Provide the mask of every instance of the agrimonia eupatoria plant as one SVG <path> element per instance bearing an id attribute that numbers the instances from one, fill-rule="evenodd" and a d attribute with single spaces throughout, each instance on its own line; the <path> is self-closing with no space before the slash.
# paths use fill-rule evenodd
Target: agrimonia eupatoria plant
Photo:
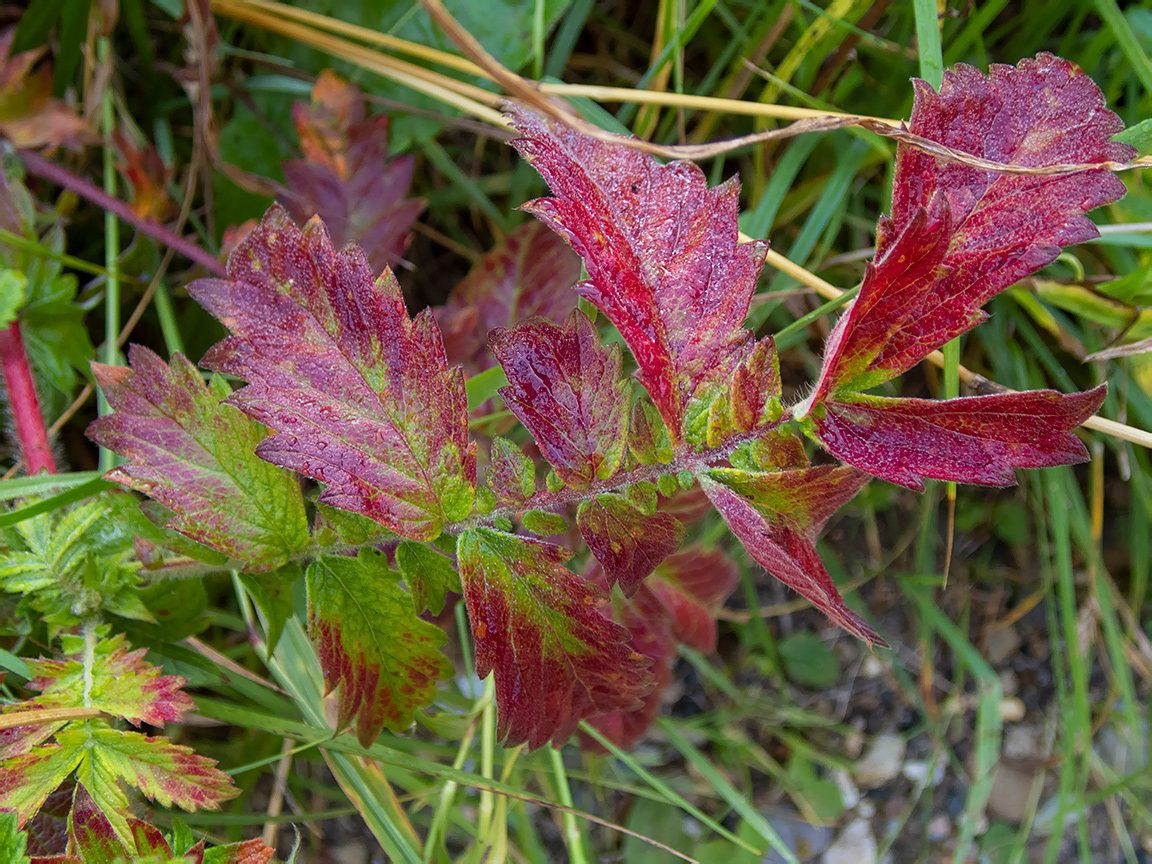
<path id="1" fill-rule="evenodd" d="M 846 605 L 814 549 L 829 518 L 873 476 L 918 490 L 926 477 L 999 486 L 1013 484 L 1015 468 L 1070 464 L 1087 458 L 1074 430 L 1102 404 L 1104 388 L 1066 395 L 1046 390 L 934 401 L 869 394 L 983 320 L 982 304 L 1055 258 L 1062 246 L 1097 236 L 1084 212 L 1122 197 L 1124 186 L 1106 167 L 1050 174 L 997 171 L 900 143 L 891 216 L 880 219 L 876 254 L 857 296 L 829 336 L 819 377 L 805 400 L 786 406 L 773 338 L 758 339 L 743 327 L 768 246 L 739 240 L 737 181 L 711 188 L 691 162 L 661 163 L 625 143 L 596 139 L 512 105 L 517 149 L 547 181 L 553 195 L 524 205 L 544 224 L 520 228 L 473 274 L 445 309 L 409 316 L 392 272 L 376 273 L 357 246 L 335 249 L 319 218 L 301 228 L 276 206 L 230 256 L 226 278 L 198 279 L 189 292 L 231 331 L 200 364 L 247 382 L 234 392 L 219 374 L 206 382 L 188 360 L 133 348 L 128 367 L 94 367 L 113 412 L 92 423 L 90 437 L 127 460 L 107 476 L 171 510 L 164 528 L 149 527 L 138 548 L 164 548 L 244 571 L 274 641 L 285 614 L 284 566 L 306 561 L 307 623 L 340 715 L 366 745 L 383 729 L 405 730 L 453 670 L 440 649 L 447 637 L 426 618 L 462 593 L 475 642 L 478 675 L 494 674 L 500 734 L 507 744 L 562 745 L 585 719 L 625 747 L 640 739 L 656 713 L 680 642 L 708 651 L 716 642 L 715 611 L 735 586 L 737 568 L 724 552 L 684 545 L 687 521 L 714 507 L 753 559 L 858 638 L 883 646 L 876 630 Z M 939 94 L 919 81 L 908 131 L 957 152 L 1021 169 L 1126 161 L 1132 149 L 1109 140 L 1123 127 L 1091 80 L 1064 59 L 1045 55 L 983 75 L 967 66 L 948 73 Z M 498 393 L 524 432 L 474 439 L 469 429 L 499 426 L 499 414 L 470 414 L 465 372 L 449 356 L 476 374 L 498 362 L 508 383 Z M 635 383 L 623 375 L 624 354 L 575 303 L 579 296 L 612 324 L 632 357 Z M 0 789 L 0 806 L 29 816 L 39 804 Z M 811 465 L 801 435 L 843 463 Z M 591 554 L 584 557 L 552 540 L 579 533 Z M 313 515 L 294 472 L 318 484 Z M 57 754 L 52 779 L 80 769 Z M 556 235 L 582 258 L 589 278 L 573 286 L 580 267 Z M 519 279 L 550 289 L 516 295 Z M 105 638 L 95 650 L 125 650 Z M 536 451 L 548 465 L 539 479 Z"/>

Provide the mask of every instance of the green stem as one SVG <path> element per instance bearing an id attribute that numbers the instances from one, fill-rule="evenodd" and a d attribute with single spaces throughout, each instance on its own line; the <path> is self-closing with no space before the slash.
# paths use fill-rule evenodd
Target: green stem
<path id="1" fill-rule="evenodd" d="M 778 345 L 789 336 L 844 305 L 855 298 L 859 292 L 861 286 L 857 285 L 830 300 L 783 328 L 773 336 Z"/>
<path id="2" fill-rule="evenodd" d="M 555 749 L 549 748 L 549 753 L 556 785 L 559 802 L 569 810 L 562 812 L 562 818 L 570 861 L 574 864 L 587 864 L 582 837 L 575 815 L 570 811 L 574 805 L 561 752 Z"/>
<path id="3" fill-rule="evenodd" d="M 105 298 L 105 335 L 102 361 L 109 366 L 118 365 L 118 336 L 120 329 L 120 300 L 118 263 L 119 253 L 119 221 L 113 212 L 105 210 L 105 268 L 107 275 Z M 112 150 L 109 142 L 115 129 L 115 118 L 111 87 L 106 87 L 103 94 L 101 109 L 101 123 L 105 141 L 103 152 L 103 190 L 109 197 L 115 198 L 117 194 L 117 179 Z M 101 63 L 107 65 L 111 64 L 111 46 L 108 37 L 101 37 L 98 42 L 98 56 Z M 114 451 L 101 447 L 99 463 L 101 471 L 111 470 L 115 463 Z M 106 398 L 101 390 L 98 395 L 98 414 L 103 417 L 111 410 Z"/>

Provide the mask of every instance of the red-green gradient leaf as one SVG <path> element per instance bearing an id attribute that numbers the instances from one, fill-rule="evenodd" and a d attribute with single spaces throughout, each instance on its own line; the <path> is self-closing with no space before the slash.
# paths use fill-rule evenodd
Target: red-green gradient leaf
<path id="1" fill-rule="evenodd" d="M 275 854 L 275 850 L 267 845 L 259 838 L 248 840 L 226 845 L 213 847 L 205 851 L 203 857 L 203 864 L 267 864 Z"/>
<path id="2" fill-rule="evenodd" d="M 229 386 L 217 375 L 206 385 L 196 368 L 179 353 L 167 364 L 146 348 L 132 346 L 129 352 L 130 366 L 93 365 L 93 372 L 114 412 L 92 422 L 87 433 L 94 441 L 129 460 L 106 474 L 106 478 L 151 496 L 177 514 L 167 525 L 195 540 L 245 562 L 248 569 L 265 570 L 281 565 L 293 551 L 307 544 L 309 537 L 299 483 L 287 473 L 256 458 L 254 451 L 267 434 L 264 427 L 222 401 L 232 395 Z"/>
<path id="3" fill-rule="evenodd" d="M 219 809 L 221 803 L 239 794 L 228 775 L 216 767 L 216 761 L 196 754 L 189 747 L 175 744 L 167 738 L 146 736 L 140 733 L 116 730 L 102 722 L 89 720 L 87 728 L 69 728 L 60 732 L 57 737 L 62 746 L 83 748 L 85 756 L 77 771 L 77 779 L 83 784 L 106 815 L 127 812 L 127 799 L 118 785 L 123 781 L 163 807 L 176 806 L 189 811 Z"/>
<path id="4" fill-rule="evenodd" d="M 292 112 L 306 158 L 282 164 L 287 184 L 281 197 L 293 217 L 303 223 L 315 214 L 324 222 L 337 248 L 353 242 L 362 248 L 374 274 L 397 263 L 413 237 L 409 228 L 424 208 L 425 200 L 407 198 L 413 175 L 413 160 L 411 155 L 388 159 L 388 118 L 384 116 L 365 117 L 365 101 L 358 88 L 325 69 L 313 87 L 311 103 L 296 102 Z"/>
<path id="5" fill-rule="evenodd" d="M 583 502 L 578 509 L 577 524 L 592 553 L 604 568 L 609 589 L 618 582 L 625 596 L 632 596 L 646 577 L 668 556 L 679 549 L 686 533 L 683 523 L 665 512 L 647 516 L 618 495 L 601 495 Z"/>
<path id="6" fill-rule="evenodd" d="M 886 480 L 920 491 L 925 478 L 998 486 L 1015 485 L 1014 468 L 1048 467 L 1086 461 L 1090 456 L 1073 431 L 1099 408 L 1105 396 L 1106 384 L 1089 391 L 1067 395 L 1048 390 L 969 397 L 941 401 L 882 397 L 860 394 L 843 394 L 836 399 L 822 404 L 803 422 L 825 449 L 837 457 Z"/>
<path id="7" fill-rule="evenodd" d="M 25 661 L 34 676 L 26 686 L 42 693 L 29 703 L 40 709 L 88 706 L 97 708 L 107 714 L 120 717 L 137 726 L 143 723 L 159 727 L 168 722 L 179 722 L 184 713 L 194 708 L 193 700 L 180 689 L 188 682 L 180 676 L 164 676 L 159 668 L 143 661 L 148 649 L 128 650 L 123 635 L 97 642 L 86 702 L 83 657 L 80 653 L 61 660 L 38 659 Z"/>
<path id="8" fill-rule="evenodd" d="M 76 768 L 85 756 L 84 741 L 72 741 L 37 746 L 0 764 L 0 809 L 15 812 L 21 826 L 35 814 L 48 797 Z"/>
<path id="9" fill-rule="evenodd" d="M 630 633 L 604 616 L 607 597 L 602 589 L 562 566 L 572 555 L 560 547 L 484 528 L 464 532 L 458 539 L 457 552 L 464 593 L 476 646 L 477 674 L 482 678 L 495 671 L 499 734 L 507 746 L 525 742 L 533 749 L 549 742 L 560 747 L 572 734 L 580 721 L 603 713 L 636 708 L 652 687 L 648 660 L 629 646 Z"/>
<path id="10" fill-rule="evenodd" d="M 538 446 L 563 482 L 577 488 L 586 488 L 593 480 L 610 478 L 621 465 L 626 446 L 631 398 L 631 383 L 620 378 L 621 356 L 619 345 L 602 346 L 597 331 L 585 315 L 577 310 L 570 315 L 562 328 L 542 318 L 534 318 L 507 329 L 494 329 L 489 340 L 510 384 L 499 391 L 511 411 L 532 433 Z"/>
<path id="11" fill-rule="evenodd" d="M 739 185 L 734 179 L 710 190 L 700 169 L 689 161 L 662 165 L 650 156 L 622 144 L 602 142 L 516 106 L 509 107 L 512 123 L 524 137 L 513 144 L 547 181 L 555 197 L 533 201 L 524 206 L 563 237 L 583 257 L 590 279 L 575 288 L 613 322 L 631 349 L 639 368 L 637 376 L 661 412 L 674 443 L 684 440 L 684 426 L 691 402 L 700 402 L 704 412 L 754 345 L 752 334 L 742 329 L 750 299 L 768 247 L 763 242 L 738 243 Z"/>
<path id="12" fill-rule="evenodd" d="M 523 505 L 535 492 L 535 466 L 518 445 L 506 439 L 498 437 L 492 440 L 490 451 L 490 462 L 486 478 L 487 484 L 500 504 Z"/>
<path id="13" fill-rule="evenodd" d="M 339 688 L 338 705 L 340 727 L 354 720 L 358 739 L 368 747 L 384 726 L 397 733 L 410 727 L 416 710 L 432 701 L 438 681 L 451 676 L 451 666 L 438 648 L 447 641 L 443 631 L 417 617 L 411 594 L 400 586 L 400 575 L 388 568 L 386 559 L 374 550 L 363 550 L 358 558 L 325 556 L 310 565 L 307 571 L 309 633 L 316 646 L 328 690 Z"/>
<path id="14" fill-rule="evenodd" d="M 335 251 L 322 224 L 313 219 L 302 232 L 280 208 L 274 206 L 229 259 L 228 279 L 201 279 L 188 290 L 235 334 L 208 351 L 203 365 L 242 377 L 250 383 L 227 400 L 276 432 L 256 449 L 259 457 L 327 484 L 319 499 L 323 503 L 361 514 L 410 539 L 428 540 L 437 537 L 444 521 L 465 518 L 472 510 L 475 475 L 475 447 L 469 443 L 466 394 L 461 370 L 448 368 L 439 331 L 428 309 L 410 320 L 394 277 L 387 270 L 377 281 L 357 247 Z"/>
<path id="15" fill-rule="evenodd" d="M 131 857 L 128 847 L 117 834 L 110 820 L 100 809 L 82 784 L 78 783 L 74 791 L 72 808 L 68 818 L 69 836 L 85 864 L 112 864 L 117 859 L 125 860 Z M 167 854 L 163 860 L 167 860 L 171 856 Z"/>
<path id="16" fill-rule="evenodd" d="M 847 607 L 815 550 L 814 535 L 823 525 L 814 523 L 808 532 L 799 532 L 777 512 L 761 510 L 729 487 L 703 475 L 699 481 L 729 527 L 754 559 L 774 576 L 809 600 L 835 623 L 872 645 L 887 645 L 868 623 Z M 851 483 L 847 481 L 837 485 L 841 495 L 846 495 Z M 856 485 L 856 490 L 864 483 L 862 479 Z"/>
<path id="17" fill-rule="evenodd" d="M 880 219 L 875 262 L 869 267 L 859 296 L 831 334 L 820 381 L 811 401 L 818 402 L 840 389 L 861 390 L 894 377 L 949 340 L 978 324 L 987 316 L 978 308 L 1000 291 L 1055 259 L 1063 246 L 1099 236 L 1085 212 L 1124 196 L 1124 183 L 1106 169 L 1059 175 L 1023 175 L 986 171 L 951 162 L 902 143 L 897 157 L 891 218 Z M 1012 66 L 992 65 L 988 78 L 964 63 L 945 73 L 940 93 L 918 80 L 909 131 L 971 155 L 1016 166 L 1041 167 L 1062 163 L 1095 163 L 1133 158 L 1135 150 L 1109 140 L 1124 127 L 1118 116 L 1105 108 L 1102 92 L 1076 65 L 1048 53 Z"/>
<path id="18" fill-rule="evenodd" d="M 445 345 L 450 362 L 464 364 L 466 369 L 478 371 L 494 366 L 494 359 L 488 347 L 488 332 L 500 327 L 509 327 L 527 318 L 538 316 L 554 321 L 563 320 L 576 308 L 577 296 L 570 290 L 580 277 L 581 261 L 560 237 L 538 222 L 531 221 L 519 226 L 505 236 L 502 242 L 477 262 L 449 296 L 444 306 L 437 311 L 437 319 L 444 334 Z"/>

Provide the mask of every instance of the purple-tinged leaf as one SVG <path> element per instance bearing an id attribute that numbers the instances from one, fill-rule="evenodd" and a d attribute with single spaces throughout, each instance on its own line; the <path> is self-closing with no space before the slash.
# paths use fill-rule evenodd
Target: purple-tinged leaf
<path id="1" fill-rule="evenodd" d="M 655 406 L 648 399 L 638 399 L 632 406 L 628 445 L 633 456 L 641 465 L 668 464 L 674 457 L 674 452 L 668 432 L 663 420 Z"/>
<path id="2" fill-rule="evenodd" d="M 296 102 L 292 111 L 306 159 L 289 161 L 283 165 L 287 185 L 282 198 L 292 216 L 303 223 L 315 214 L 321 218 L 338 248 L 353 241 L 363 249 L 374 274 L 398 262 L 413 236 L 409 228 L 427 204 L 424 200 L 407 198 L 413 176 L 413 161 L 411 155 L 388 159 L 388 119 L 384 116 L 365 117 L 365 102 L 357 87 L 324 70 L 313 89 L 311 104 Z"/>
<path id="3" fill-rule="evenodd" d="M 629 646 L 630 633 L 605 617 L 606 592 L 562 566 L 572 555 L 560 547 L 483 528 L 466 531 L 458 538 L 457 553 L 463 587 L 475 642 L 477 674 L 482 678 L 495 671 L 499 737 L 509 746 L 525 742 L 533 749 L 550 741 L 560 747 L 572 734 L 581 720 L 605 713 L 636 708 L 652 687 L 648 660 Z"/>
<path id="4" fill-rule="evenodd" d="M 465 518 L 473 509 L 476 452 L 468 440 L 467 402 L 461 370 L 449 370 L 438 329 L 428 309 L 410 321 L 395 279 L 388 270 L 375 280 L 362 253 L 353 246 L 334 252 L 323 225 L 314 219 L 301 232 L 280 208 L 274 206 L 230 258 L 228 279 L 201 279 L 189 291 L 235 334 L 212 348 L 202 362 L 207 366 L 239 376 L 251 382 L 227 400 L 276 432 L 256 449 L 259 457 L 327 484 L 318 501 L 361 514 L 410 539 L 435 539 L 445 521 Z"/>
<path id="5" fill-rule="evenodd" d="M 93 364 L 93 372 L 114 412 L 92 422 L 87 433 L 94 441 L 129 460 L 105 474 L 108 479 L 149 495 L 176 513 L 167 526 L 197 541 L 245 562 L 247 569 L 266 570 L 282 564 L 292 552 L 305 546 L 309 540 L 300 486 L 294 478 L 255 457 L 254 451 L 266 435 L 266 429 L 223 401 L 231 395 L 231 388 L 217 375 L 206 385 L 196 368 L 179 353 L 168 365 L 146 348 L 131 346 L 129 367 Z"/>
<path id="6" fill-rule="evenodd" d="M 809 600 L 835 623 L 872 645 L 887 645 L 868 623 L 847 607 L 817 554 L 812 537 L 802 535 L 775 514 L 766 514 L 736 492 L 704 475 L 699 481 L 729 527 L 754 559 L 774 576 Z"/>
<path id="7" fill-rule="evenodd" d="M 533 221 L 520 226 L 507 234 L 502 242 L 477 262 L 436 313 L 450 362 L 463 364 L 467 370 L 479 371 L 493 366 L 495 361 L 488 347 L 488 334 L 493 329 L 511 326 L 527 318 L 539 316 L 554 321 L 563 320 L 575 309 L 578 297 L 570 290 L 580 276 L 581 260 L 557 235 L 538 222 Z"/>
<path id="8" fill-rule="evenodd" d="M 1048 390 L 969 397 L 941 401 L 884 397 L 847 393 L 818 406 L 803 422 L 824 448 L 837 457 L 890 482 L 921 490 L 924 477 L 996 486 L 1015 485 L 1014 468 L 1054 467 L 1088 460 L 1088 450 L 1072 431 L 1099 408 L 1105 396 L 1106 384 L 1092 390 L 1068 395 Z"/>
<path id="9" fill-rule="evenodd" d="M 323 556 L 307 568 L 309 633 L 316 646 L 328 691 L 338 688 L 338 723 L 341 728 L 354 720 L 357 736 L 363 746 L 369 746 L 384 726 L 397 733 L 411 726 L 416 710 L 434 699 L 437 682 L 451 676 L 451 666 L 438 648 L 447 640 L 442 630 L 416 617 L 412 595 L 401 587 L 399 574 L 389 569 L 385 557 L 373 550 L 363 550 L 358 558 Z"/>
<path id="10" fill-rule="evenodd" d="M 513 506 L 523 504 L 535 493 L 535 467 L 533 463 L 516 444 L 503 438 L 497 437 L 492 440 L 490 451 L 490 463 L 486 478 L 487 484 L 493 493 L 497 502 Z"/>
<path id="11" fill-rule="evenodd" d="M 41 659 L 25 661 L 34 676 L 27 684 L 30 689 L 41 691 L 41 695 L 27 703 L 39 709 L 92 706 L 107 714 L 120 717 L 137 726 L 143 723 L 159 727 L 168 722 L 179 722 L 185 713 L 195 707 L 192 699 L 180 689 L 188 682 L 180 676 L 161 676 L 161 669 L 144 661 L 147 649 L 128 651 L 124 635 L 98 641 L 94 649 L 95 661 L 89 680 L 85 682 L 83 654 L 71 655 L 62 660 Z"/>
<path id="12" fill-rule="evenodd" d="M 712 469 L 708 476 L 728 487 L 763 511 L 771 511 L 773 521 L 813 541 L 829 518 L 856 495 L 869 479 L 867 474 L 853 467 L 825 465 L 811 468 L 763 473 L 727 468 Z"/>
<path id="13" fill-rule="evenodd" d="M 118 859 L 124 860 L 132 857 L 128 847 L 117 834 L 108 818 L 100 809 L 82 783 L 78 783 L 75 788 L 72 808 L 69 814 L 68 827 L 72 842 L 85 864 L 111 864 Z"/>
<path id="14" fill-rule="evenodd" d="M 631 395 L 631 383 L 620 378 L 621 356 L 619 345 L 602 346 L 597 331 L 584 314 L 574 310 L 562 328 L 542 318 L 531 319 L 508 329 L 495 329 L 490 336 L 491 345 L 510 383 L 499 391 L 511 411 L 532 433 L 539 448 L 562 480 L 571 487 L 586 488 L 593 480 L 610 478 L 621 465 L 626 446 Z"/>
<path id="15" fill-rule="evenodd" d="M 710 190 L 700 169 L 689 161 L 662 165 L 650 156 L 623 144 L 606 143 L 513 105 L 510 119 L 524 137 L 513 144 L 547 181 L 555 197 L 533 201 L 523 207 L 554 229 L 583 257 L 590 279 L 575 288 L 609 318 L 623 336 L 639 366 L 637 376 L 662 414 L 674 444 L 686 439 L 684 425 L 690 409 L 705 411 L 754 347 L 752 334 L 742 329 L 751 296 L 767 250 L 766 243 L 738 243 L 738 183 L 734 180 Z"/>
<path id="16" fill-rule="evenodd" d="M 686 533 L 683 524 L 675 518 L 665 513 L 645 515 L 618 495 L 601 495 L 581 503 L 577 516 L 577 524 L 592 553 L 604 568 L 608 589 L 618 582 L 625 596 L 632 596 L 643 581 L 664 559 L 680 548 Z"/>
<path id="17" fill-rule="evenodd" d="M 1063 246 L 1097 237 L 1098 232 L 1084 212 L 1123 197 L 1125 186 L 1109 169 L 1057 175 L 1007 174 L 968 167 L 903 144 L 898 151 L 891 218 L 880 219 L 875 262 L 869 267 L 859 296 L 830 335 L 820 382 L 806 405 L 818 403 L 840 390 L 863 390 L 907 370 L 944 343 L 977 325 L 987 316 L 978 308 L 1006 287 L 1054 260 Z M 908 131 L 965 153 L 1014 166 L 1042 167 L 1063 163 L 1096 163 L 1131 159 L 1136 151 L 1109 139 L 1124 128 L 1119 118 L 1105 108 L 1102 92 L 1076 65 L 1048 53 L 1012 66 L 992 65 L 988 78 L 964 63 L 946 74 L 939 94 L 920 80 Z"/>

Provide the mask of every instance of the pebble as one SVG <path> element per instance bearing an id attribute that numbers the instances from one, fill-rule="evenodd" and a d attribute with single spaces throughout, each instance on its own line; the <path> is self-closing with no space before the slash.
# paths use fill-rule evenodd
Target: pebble
<path id="1" fill-rule="evenodd" d="M 867 820 L 857 819 L 848 825 L 840 836 L 825 852 L 821 860 L 822 864 L 876 864 L 878 851 L 876 842 L 871 833 L 871 829 Z"/>
<path id="2" fill-rule="evenodd" d="M 1009 697 L 1002 700 L 1000 704 L 1000 714 L 1003 721 L 1013 723 L 1023 720 L 1027 712 L 1026 707 L 1021 699 L 1017 697 Z"/>
<path id="3" fill-rule="evenodd" d="M 945 815 L 940 815 L 931 820 L 927 829 L 927 836 L 930 841 L 938 842 L 948 838 L 951 834 L 951 824 L 949 818 Z"/>
<path id="4" fill-rule="evenodd" d="M 330 849 L 329 854 L 339 864 L 367 864 L 369 857 L 369 853 L 365 844 L 359 841 L 353 841 Z"/>
<path id="5" fill-rule="evenodd" d="M 865 656 L 860 669 L 860 676 L 867 679 L 876 678 L 883 674 L 884 670 L 884 666 L 881 660 L 873 652 L 869 652 Z"/>
<path id="6" fill-rule="evenodd" d="M 996 816 L 1009 821 L 1019 823 L 1025 815 L 1034 777 L 1032 772 L 1022 771 L 1002 761 L 996 766 L 994 778 L 988 802 L 988 810 Z"/>
<path id="7" fill-rule="evenodd" d="M 906 742 L 902 736 L 891 733 L 885 733 L 878 736 L 867 753 L 855 767 L 853 772 L 858 783 L 865 788 L 878 788 L 896 777 L 900 772 L 906 752 Z"/>
<path id="8" fill-rule="evenodd" d="M 990 664 L 997 665 L 1001 663 L 1019 647 L 1021 643 L 1020 637 L 1015 628 L 1009 626 L 995 629 L 985 638 L 984 649 L 985 655 Z"/>
<path id="9" fill-rule="evenodd" d="M 928 774 L 929 762 L 925 760 L 909 760 L 903 765 L 902 772 L 906 779 L 915 784 L 922 783 Z M 936 787 L 943 781 L 945 774 L 945 767 L 942 760 L 938 760 L 930 782 L 931 786 Z"/>
<path id="10" fill-rule="evenodd" d="M 1009 669 L 1005 669 L 999 675 L 999 679 L 1004 696 L 1015 696 L 1019 691 L 1019 679 L 1015 672 Z"/>
<path id="11" fill-rule="evenodd" d="M 1045 758 L 1048 754 L 1044 741 L 1044 730 L 1039 726 L 1027 724 L 1019 724 L 1010 726 L 1005 729 L 1002 751 L 1005 758 L 1016 760 L 1029 760 Z"/>
<path id="12" fill-rule="evenodd" d="M 848 772 L 843 770 L 837 770 L 832 772 L 832 778 L 840 793 L 842 801 L 843 807 L 848 810 L 855 808 L 860 802 L 860 795 Z"/>

